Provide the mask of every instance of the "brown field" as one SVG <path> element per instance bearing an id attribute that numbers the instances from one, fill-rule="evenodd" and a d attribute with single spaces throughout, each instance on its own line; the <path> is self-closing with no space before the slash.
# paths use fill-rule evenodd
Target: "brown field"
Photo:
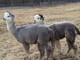
<path id="1" fill-rule="evenodd" d="M 34 18 L 33 16 L 38 13 L 43 14 L 45 17 L 47 24 L 52 24 L 56 22 L 63 21 L 68 21 L 73 22 L 80 30 L 80 3 L 71 3 L 67 4 L 64 4 L 55 6 L 47 7 L 14 7 L 0 8 L 0 60 L 28 60 L 24 58 L 26 58 L 26 54 L 24 50 L 24 49 L 21 44 L 17 42 L 15 38 L 9 33 L 8 33 L 6 29 L 6 25 L 4 21 L 2 19 L 3 13 L 6 11 L 11 11 L 14 15 L 15 13 L 15 22 L 17 27 L 23 25 L 28 24 L 32 24 L 33 22 L 33 18 Z M 60 55 L 58 54 L 57 49 L 55 49 L 55 53 L 54 57 L 57 59 L 55 60 L 77 60 L 73 55 L 73 51 L 71 51 L 69 56 L 61 56 L 61 59 L 60 59 Z M 37 60 L 39 55 L 38 49 L 37 49 L 36 45 L 31 45 L 30 52 L 30 54 L 31 60 Z M 80 41 L 80 36 L 77 36 L 76 40 L 76 44 L 78 47 L 78 54 L 76 56 L 79 58 L 77 59 L 80 60 L 80 43 L 79 39 Z M 67 45 L 65 41 L 65 40 L 64 38 L 61 42 L 62 48 L 62 53 L 65 54 L 66 54 L 67 49 Z"/>

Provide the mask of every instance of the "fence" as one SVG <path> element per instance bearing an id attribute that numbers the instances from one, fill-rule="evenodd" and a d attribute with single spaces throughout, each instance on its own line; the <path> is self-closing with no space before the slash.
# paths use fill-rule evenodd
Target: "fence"
<path id="1" fill-rule="evenodd" d="M 9 6 L 25 6 L 23 5 L 28 6 L 39 5 L 44 4 L 48 4 L 51 5 L 49 4 L 60 3 L 66 3 L 75 2 L 79 2 L 80 0 L 0 0 L 0 7 Z"/>

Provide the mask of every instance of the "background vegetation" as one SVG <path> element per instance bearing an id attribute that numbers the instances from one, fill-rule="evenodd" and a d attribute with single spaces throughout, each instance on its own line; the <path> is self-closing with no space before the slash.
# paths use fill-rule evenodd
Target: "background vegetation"
<path id="1" fill-rule="evenodd" d="M 51 5 L 55 3 L 64 3 L 75 2 L 79 2 L 80 0 L 0 0 L 0 5 L 1 7 L 8 6 L 22 6 L 26 5 L 30 6 L 37 5 L 42 5 L 44 3 L 48 5 Z"/>

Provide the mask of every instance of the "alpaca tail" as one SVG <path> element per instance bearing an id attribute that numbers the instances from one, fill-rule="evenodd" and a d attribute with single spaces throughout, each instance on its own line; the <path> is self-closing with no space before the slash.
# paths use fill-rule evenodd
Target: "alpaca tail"
<path id="1" fill-rule="evenodd" d="M 75 26 L 76 31 L 79 36 L 80 34 L 80 33 L 79 29 Z"/>

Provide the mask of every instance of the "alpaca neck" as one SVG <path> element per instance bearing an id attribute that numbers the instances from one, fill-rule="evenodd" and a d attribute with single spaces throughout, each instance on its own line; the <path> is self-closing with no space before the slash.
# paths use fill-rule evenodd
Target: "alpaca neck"
<path id="1" fill-rule="evenodd" d="M 17 38 L 17 34 L 16 27 L 14 21 L 12 22 L 6 22 L 7 24 L 7 28 L 9 32 L 13 35 L 15 35 L 13 36 Z"/>
<path id="2" fill-rule="evenodd" d="M 39 21 L 41 22 L 37 22 L 37 24 L 44 25 L 45 25 L 45 21 Z"/>

